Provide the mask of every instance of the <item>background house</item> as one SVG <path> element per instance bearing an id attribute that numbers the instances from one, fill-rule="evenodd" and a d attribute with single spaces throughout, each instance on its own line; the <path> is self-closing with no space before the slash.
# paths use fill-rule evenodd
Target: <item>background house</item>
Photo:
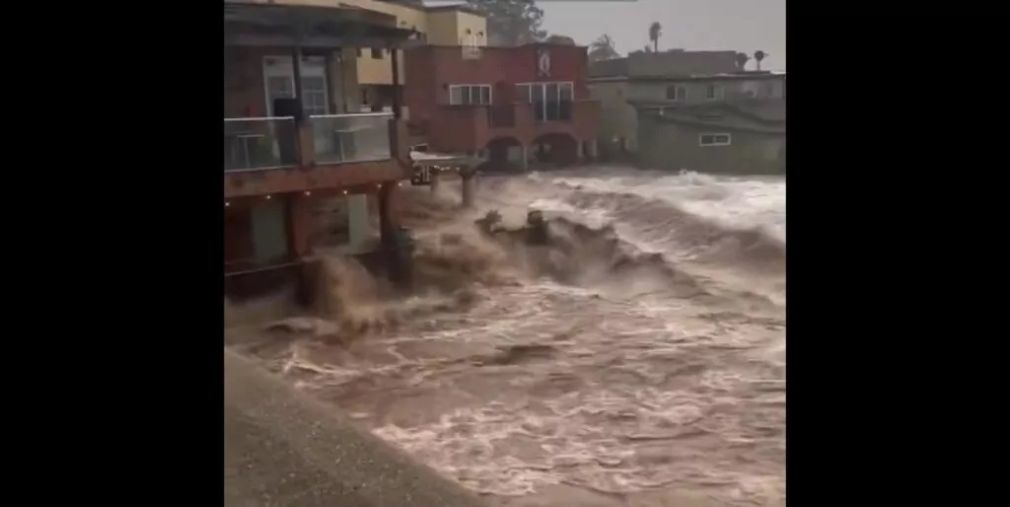
<path id="1" fill-rule="evenodd" d="M 435 46 L 413 47 L 406 50 L 407 70 L 412 79 L 405 91 L 405 102 L 411 111 L 410 125 L 413 132 L 434 151 L 461 152 L 486 156 L 493 165 L 503 165 L 507 162 L 524 169 L 531 160 L 562 164 L 576 162 L 581 156 L 594 156 L 599 118 L 599 103 L 590 98 L 586 82 L 587 55 L 585 47 L 541 43 L 512 47 L 488 47 L 473 51 L 468 48 Z"/>
<path id="2" fill-rule="evenodd" d="M 602 116 L 599 138 L 601 156 L 605 158 L 635 160 L 653 167 L 682 168 L 672 161 L 656 156 L 660 152 L 669 154 L 671 147 L 687 148 L 687 140 L 664 138 L 659 132 L 674 135 L 671 119 L 681 120 L 680 126 L 689 117 L 699 114 L 708 117 L 706 126 L 717 127 L 712 122 L 715 117 L 727 119 L 727 127 L 740 125 L 734 118 L 743 110 L 741 121 L 757 118 L 780 125 L 783 132 L 786 88 L 786 74 L 780 73 L 739 70 L 734 51 L 672 51 L 663 53 L 635 53 L 626 58 L 597 62 L 590 66 L 588 85 L 594 98 L 601 102 Z M 704 158 L 719 150 L 702 150 L 693 156 L 676 157 L 677 161 L 691 158 L 695 170 L 727 171 L 730 166 L 713 158 L 711 169 L 705 167 Z M 670 113 L 649 124 L 646 132 L 642 130 L 642 115 L 659 111 Z M 702 148 L 695 134 L 691 134 L 695 140 L 692 149 Z M 772 109 L 782 110 L 782 114 L 775 113 L 765 116 Z M 764 102 L 781 104 L 768 107 L 760 105 Z M 680 113 L 672 112 L 681 108 L 691 109 Z M 643 146 L 646 141 L 657 146 Z M 723 149 L 732 153 L 736 149 Z M 734 164 L 739 168 L 747 164 Z"/>
<path id="3" fill-rule="evenodd" d="M 786 171 L 786 139 L 785 102 L 781 101 L 757 101 L 688 106 L 674 108 L 658 107 L 648 104 L 635 104 L 638 108 L 639 164 L 644 167 L 677 171 L 690 170 L 702 172 L 736 174 L 780 174 Z"/>

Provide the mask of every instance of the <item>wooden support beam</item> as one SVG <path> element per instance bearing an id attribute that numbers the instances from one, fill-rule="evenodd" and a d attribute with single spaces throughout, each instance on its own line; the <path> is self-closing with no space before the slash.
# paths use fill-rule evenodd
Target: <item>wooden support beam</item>
<path id="1" fill-rule="evenodd" d="M 399 73 L 399 63 L 398 50 L 395 46 L 390 48 L 391 53 L 392 77 L 393 108 L 394 118 L 398 120 L 401 118 L 401 107 Z"/>

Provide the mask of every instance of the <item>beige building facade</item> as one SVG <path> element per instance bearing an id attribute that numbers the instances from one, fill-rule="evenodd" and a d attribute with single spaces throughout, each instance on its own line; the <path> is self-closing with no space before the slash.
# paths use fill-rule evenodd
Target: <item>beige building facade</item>
<path id="1" fill-rule="evenodd" d="M 417 31 L 414 43 L 420 45 L 460 46 L 465 45 L 482 47 L 487 45 L 487 25 L 485 17 L 463 6 L 448 6 L 428 7 L 412 3 L 388 0 L 243 0 L 243 3 L 358 8 L 394 16 L 397 28 Z M 334 52 L 330 71 L 328 76 L 330 88 L 341 93 L 331 101 L 336 111 L 343 113 L 382 111 L 391 108 L 393 95 L 392 54 L 389 48 L 344 48 Z M 407 81 L 402 49 L 398 55 L 398 81 L 402 84 Z M 405 116 L 410 117 L 407 109 Z"/>

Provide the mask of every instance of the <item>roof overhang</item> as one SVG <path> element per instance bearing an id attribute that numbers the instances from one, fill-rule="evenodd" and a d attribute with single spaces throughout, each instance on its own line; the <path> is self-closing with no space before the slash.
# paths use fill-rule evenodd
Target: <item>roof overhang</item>
<path id="1" fill-rule="evenodd" d="M 745 72 L 743 73 L 735 73 L 692 75 L 649 75 L 629 76 L 625 75 L 593 76 L 587 78 L 587 82 L 622 82 L 626 81 L 635 82 L 665 82 L 716 81 L 747 80 L 746 81 L 760 80 L 781 79 L 786 79 L 786 73 L 782 72 Z"/>
<path id="2" fill-rule="evenodd" d="M 400 47 L 413 35 L 414 31 L 397 28 L 395 16 L 364 9 L 265 4 L 253 4 L 226 2 L 224 8 L 225 46 L 261 46 L 319 48 L 360 47 Z"/>

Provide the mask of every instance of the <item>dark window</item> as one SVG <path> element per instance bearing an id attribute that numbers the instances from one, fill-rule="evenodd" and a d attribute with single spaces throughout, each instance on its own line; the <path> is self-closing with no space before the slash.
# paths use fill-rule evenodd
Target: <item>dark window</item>
<path id="1" fill-rule="evenodd" d="M 699 137 L 699 146 L 725 146 L 731 144 L 731 139 L 730 134 L 701 134 Z"/>
<path id="2" fill-rule="evenodd" d="M 361 90 L 362 104 L 367 106 L 368 102 L 368 96 L 367 89 L 362 88 Z"/>
<path id="3" fill-rule="evenodd" d="M 373 60 L 374 59 L 381 59 L 383 56 L 383 49 L 381 48 L 371 48 L 371 52 Z"/>
<path id="4" fill-rule="evenodd" d="M 719 98 L 720 90 L 718 85 L 714 84 L 708 84 L 706 91 L 706 98 L 710 100 L 714 100 Z"/>
<path id="5" fill-rule="evenodd" d="M 669 85 L 666 90 L 666 98 L 669 100 L 682 101 L 686 99 L 686 88 L 681 85 Z"/>

